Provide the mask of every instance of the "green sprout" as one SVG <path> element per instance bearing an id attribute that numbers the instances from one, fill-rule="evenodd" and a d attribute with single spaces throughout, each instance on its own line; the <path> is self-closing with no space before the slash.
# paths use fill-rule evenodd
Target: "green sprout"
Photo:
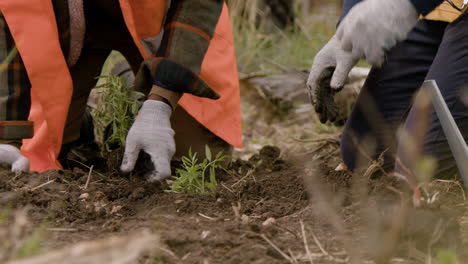
<path id="1" fill-rule="evenodd" d="M 182 157 L 182 167 L 176 170 L 176 177 L 168 181 L 170 188 L 167 192 L 180 193 L 211 193 L 215 191 L 217 187 L 216 170 L 217 169 L 221 168 L 220 163 L 230 157 L 228 157 L 221 152 L 219 152 L 214 158 L 209 147 L 205 145 L 205 154 L 206 158 L 200 163 L 197 158 L 197 153 L 192 153 L 191 148 L 187 156 Z"/>

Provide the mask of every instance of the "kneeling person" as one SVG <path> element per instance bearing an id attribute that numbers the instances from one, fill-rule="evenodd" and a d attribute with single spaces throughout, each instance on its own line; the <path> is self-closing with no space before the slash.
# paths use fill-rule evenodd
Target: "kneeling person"
<path id="1" fill-rule="evenodd" d="M 112 50 L 121 51 L 137 75 L 135 89 L 148 95 L 128 135 L 122 170 L 132 171 L 140 151 L 144 151 L 150 155 L 155 168 L 149 180 L 163 179 L 170 176 L 170 161 L 174 155 L 179 156 L 186 154 L 190 148 L 202 154 L 206 143 L 216 151 L 223 150 L 227 152 L 234 146 L 241 147 L 240 96 L 231 29 L 227 10 L 224 1 L 173 0 L 168 7 L 165 0 L 75 0 L 46 2 L 34 0 L 25 4 L 20 1 L 10 0 L 0 2 L 0 10 L 4 16 L 0 19 L 0 59 L 6 63 L 0 87 L 0 124 L 5 127 L 0 134 L 0 162 L 10 163 L 14 171 L 25 171 L 29 169 L 37 171 L 60 168 L 57 158 L 63 145 L 79 139 L 81 122 L 85 113 L 86 102 L 106 59 Z M 30 139 L 19 141 L 14 128 L 19 122 L 28 120 L 34 122 L 34 136 Z M 18 53 L 10 53 L 16 45 Z"/>

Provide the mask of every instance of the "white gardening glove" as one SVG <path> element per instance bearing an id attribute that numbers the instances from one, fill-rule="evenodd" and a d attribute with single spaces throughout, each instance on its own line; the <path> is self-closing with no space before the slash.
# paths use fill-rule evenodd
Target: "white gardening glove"
<path id="1" fill-rule="evenodd" d="M 358 60 L 350 53 L 343 50 L 335 35 L 320 51 L 315 57 L 313 63 L 308 80 L 307 84 L 311 101 L 322 123 L 329 121 L 333 122 L 340 121 L 338 106 L 335 104 L 333 96 L 343 88 L 349 73 Z"/>
<path id="2" fill-rule="evenodd" d="M 22 155 L 19 149 L 11 145 L 4 144 L 0 144 L 0 163 L 6 163 L 10 165 L 11 165 L 11 171 L 16 172 L 27 172 L 29 169 L 30 164 L 28 159 Z"/>
<path id="3" fill-rule="evenodd" d="M 341 43 L 344 50 L 352 52 L 355 57 L 364 58 L 371 64 L 375 66 L 381 66 L 384 61 L 385 52 L 389 50 L 399 42 L 405 39 L 407 35 L 417 23 L 419 15 L 412 3 L 408 0 L 365 0 L 355 5 L 341 22 L 336 34 Z"/>
<path id="4" fill-rule="evenodd" d="M 150 157 L 155 169 L 147 177 L 150 182 L 165 179 L 171 176 L 170 162 L 175 152 L 174 132 L 171 127 L 170 120 L 172 109 L 169 105 L 163 102 L 152 100 L 146 100 L 138 114 L 136 119 L 129 132 L 126 141 L 125 153 L 123 159 L 121 170 L 126 173 L 131 172 L 134 168 L 140 151 L 146 152 Z"/>

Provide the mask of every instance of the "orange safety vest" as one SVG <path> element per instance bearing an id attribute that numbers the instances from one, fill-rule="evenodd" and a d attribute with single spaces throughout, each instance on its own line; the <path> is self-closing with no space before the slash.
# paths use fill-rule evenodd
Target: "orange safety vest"
<path id="1" fill-rule="evenodd" d="M 5 18 L 26 68 L 31 84 L 31 98 L 32 102 L 29 120 L 34 122 L 34 138 L 23 141 L 22 153 L 31 161 L 31 170 L 42 171 L 61 167 L 57 160 L 61 147 L 64 127 L 70 103 L 73 88 L 70 73 L 61 49 L 53 6 L 50 0 L 0 0 L 0 10 Z M 242 138 L 240 104 L 240 93 L 231 26 L 226 5 L 224 8 L 202 65 L 201 78 L 222 97 L 216 101 L 185 94 L 180 101 L 180 105 L 199 122 L 212 132 L 233 146 L 242 147 Z M 146 38 L 155 36 L 159 34 L 164 20 L 166 8 L 166 0 L 119 0 L 126 24 L 143 57 L 147 58 L 151 56 L 144 48 L 141 41 Z"/>

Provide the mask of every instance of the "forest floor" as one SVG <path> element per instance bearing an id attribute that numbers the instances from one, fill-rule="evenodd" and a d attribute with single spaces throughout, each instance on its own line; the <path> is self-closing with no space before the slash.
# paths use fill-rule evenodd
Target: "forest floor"
<path id="1" fill-rule="evenodd" d="M 468 263 L 468 203 L 461 183 L 456 181 L 433 181 L 423 186 L 425 201 L 423 206 L 416 208 L 412 205 L 411 195 L 407 195 L 405 186 L 392 177 L 369 178 L 364 174 L 352 174 L 334 169 L 340 164 L 339 151 L 339 128 L 319 125 L 310 108 L 306 103 L 296 103 L 286 112 L 279 113 L 277 102 L 269 101 L 256 90 L 244 87 L 243 100 L 245 149 L 237 151 L 232 165 L 218 172 L 218 188 L 213 194 L 184 194 L 167 192 L 167 182 L 148 184 L 141 175 L 122 176 L 101 164 L 94 164 L 94 170 L 77 164 L 70 170 L 56 170 L 43 173 L 28 173 L 16 175 L 5 169 L 0 170 L 0 233 L 3 243 L 0 247 L 0 263 L 15 259 L 12 263 L 295 263 L 430 263 Z M 20 258 L 42 254 L 43 259 L 33 257 L 24 261 Z M 66 251 L 81 245 L 81 250 Z"/>

